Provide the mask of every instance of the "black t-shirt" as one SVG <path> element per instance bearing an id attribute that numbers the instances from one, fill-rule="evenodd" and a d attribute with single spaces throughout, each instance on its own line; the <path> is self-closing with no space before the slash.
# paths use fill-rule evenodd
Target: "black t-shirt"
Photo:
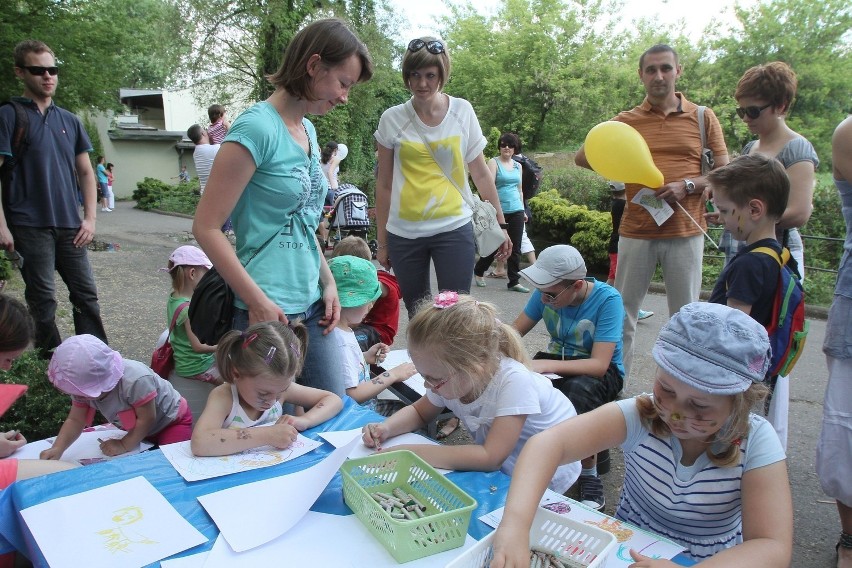
<path id="1" fill-rule="evenodd" d="M 717 280 L 708 302 L 726 304 L 729 298 L 751 306 L 750 316 L 767 327 L 772 314 L 773 302 L 778 284 L 780 266 L 773 256 L 762 253 L 751 252 L 756 248 L 767 247 L 776 251 L 780 257 L 781 245 L 774 239 L 763 239 L 743 248 L 724 269 Z"/>

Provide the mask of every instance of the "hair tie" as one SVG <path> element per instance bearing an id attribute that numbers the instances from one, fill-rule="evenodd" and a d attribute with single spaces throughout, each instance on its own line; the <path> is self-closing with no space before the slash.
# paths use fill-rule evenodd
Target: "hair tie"
<path id="1" fill-rule="evenodd" d="M 242 332 L 242 336 L 244 340 L 242 346 L 243 349 L 247 348 L 255 339 L 257 339 L 258 335 L 256 332 L 251 334 L 247 336 L 245 332 Z"/>
<path id="2" fill-rule="evenodd" d="M 444 309 L 452 306 L 456 304 L 459 300 L 459 294 L 454 291 L 448 291 L 439 293 L 436 297 L 432 306 L 438 309 Z"/>
<path id="3" fill-rule="evenodd" d="M 271 346 L 268 351 L 265 357 L 264 356 L 264 361 L 267 366 L 270 365 L 271 362 L 274 356 L 277 351 L 277 349 L 275 346 Z"/>

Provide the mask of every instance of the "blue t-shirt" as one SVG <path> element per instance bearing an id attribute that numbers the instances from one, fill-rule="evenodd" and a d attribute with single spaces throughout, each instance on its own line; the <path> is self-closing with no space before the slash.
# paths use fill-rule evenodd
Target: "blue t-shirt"
<path id="1" fill-rule="evenodd" d="M 623 376 L 625 372 L 623 364 L 623 330 L 624 310 L 621 295 L 615 288 L 597 280 L 589 279 L 594 284 L 587 298 L 578 306 L 568 306 L 556 309 L 542 302 L 540 290 L 534 290 L 524 310 L 525 315 L 535 322 L 543 319 L 551 339 L 547 349 L 548 353 L 575 358 L 590 358 L 595 343 L 606 342 L 616 344 L 612 359 Z"/>
<path id="2" fill-rule="evenodd" d="M 274 107 L 265 100 L 249 108 L 234 121 L 223 144 L 238 143 L 249 151 L 257 168 L 235 206 L 231 218 L 236 236 L 236 253 L 251 277 L 271 300 L 287 314 L 302 313 L 322 296 L 319 281 L 320 260 L 314 235 L 319 223 L 325 196 L 328 190 L 327 181 L 321 169 L 315 128 L 309 120 L 302 120 L 310 142 L 310 155 L 293 139 Z M 235 306 L 245 309 L 245 304 L 237 297 Z M 263 246 L 274 235 L 272 241 Z"/>
<path id="3" fill-rule="evenodd" d="M 78 187 L 76 161 L 76 156 L 92 151 L 92 145 L 79 119 L 68 111 L 52 104 L 42 113 L 32 100 L 21 97 L 12 97 L 25 107 L 28 118 L 27 146 L 12 173 L 9 190 L 3 192 L 3 207 L 9 225 L 36 227 L 79 228 L 81 222 L 78 207 L 77 193 Z M 15 109 L 11 105 L 0 106 L 0 155 L 7 157 L 12 156 L 12 138 L 16 123 Z"/>
<path id="4" fill-rule="evenodd" d="M 98 183 L 108 184 L 108 178 L 104 164 L 97 164 L 96 170 L 97 178 Z"/>
<path id="5" fill-rule="evenodd" d="M 512 159 L 513 168 L 509 170 L 504 168 L 499 158 L 494 158 L 497 165 L 497 170 L 495 178 L 495 182 L 503 213 L 512 213 L 524 210 L 524 208 L 519 187 L 522 178 L 521 165 Z"/>

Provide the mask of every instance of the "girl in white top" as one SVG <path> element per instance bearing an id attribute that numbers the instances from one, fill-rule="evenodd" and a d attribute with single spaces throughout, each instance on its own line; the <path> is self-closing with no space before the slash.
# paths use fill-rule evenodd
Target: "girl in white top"
<path id="1" fill-rule="evenodd" d="M 192 433 L 191 445 L 193 453 L 200 456 L 218 456 L 232 454 L 260 446 L 270 445 L 280 449 L 286 448 L 296 439 L 298 432 L 313 427 L 335 416 L 342 408 L 342 399 L 333 393 L 296 384 L 293 379 L 301 370 L 307 345 L 307 329 L 299 323 L 290 327 L 278 321 L 257 323 L 243 332 L 231 331 L 219 341 L 216 353 L 216 363 L 225 382 L 210 393 L 207 404 Z M 309 409 L 298 417 L 283 414 L 282 405 L 285 401 Z"/>
<path id="2" fill-rule="evenodd" d="M 452 292 L 437 294 L 434 304 L 423 307 L 408 325 L 408 343 L 411 359 L 430 391 L 411 405 L 397 412 L 383 423 L 368 424 L 363 429 L 363 441 L 369 447 L 379 447 L 388 438 L 422 428 L 437 416 L 445 406 L 455 413 L 474 437 L 475 445 L 448 446 L 422 445 L 395 446 L 394 450 L 405 449 L 413 451 L 434 467 L 458 470 L 487 471 L 499 470 L 511 476 L 518 456 L 530 436 L 577 416 L 573 405 L 561 392 L 552 387 L 549 380 L 527 368 L 528 356 L 516 331 L 497 319 L 495 306 Z M 560 466 L 554 471 L 548 483 L 553 490 L 563 493 L 575 482 L 581 470 L 577 461 Z"/>

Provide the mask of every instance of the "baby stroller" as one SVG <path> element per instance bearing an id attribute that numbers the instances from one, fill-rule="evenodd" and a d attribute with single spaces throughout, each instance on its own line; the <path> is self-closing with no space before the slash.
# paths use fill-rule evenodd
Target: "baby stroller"
<path id="1" fill-rule="evenodd" d="M 334 201 L 330 211 L 327 215 L 329 227 L 329 243 L 334 248 L 339 241 L 350 235 L 358 236 L 367 242 L 375 259 L 377 251 L 377 242 L 373 239 L 368 240 L 368 233 L 370 226 L 368 197 L 353 184 L 344 183 L 340 185 L 336 193 Z"/>

